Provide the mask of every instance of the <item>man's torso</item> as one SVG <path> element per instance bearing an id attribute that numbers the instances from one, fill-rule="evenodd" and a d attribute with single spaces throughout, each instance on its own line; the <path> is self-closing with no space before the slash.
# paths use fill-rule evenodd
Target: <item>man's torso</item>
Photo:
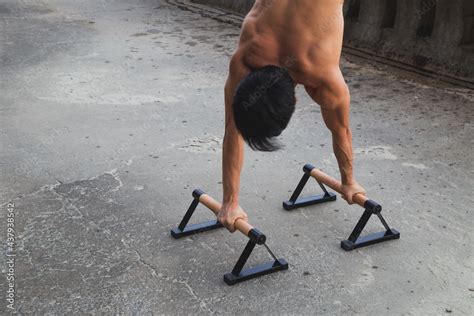
<path id="1" fill-rule="evenodd" d="M 326 67 L 338 67 L 342 46 L 342 41 L 344 24 L 342 10 L 343 1 L 339 0 L 257 0 L 254 6 L 244 21 L 238 51 L 241 55 L 244 63 L 250 68 L 256 69 L 271 64 L 288 68 L 290 73 L 297 83 L 311 85 L 321 73 L 322 69 Z"/>

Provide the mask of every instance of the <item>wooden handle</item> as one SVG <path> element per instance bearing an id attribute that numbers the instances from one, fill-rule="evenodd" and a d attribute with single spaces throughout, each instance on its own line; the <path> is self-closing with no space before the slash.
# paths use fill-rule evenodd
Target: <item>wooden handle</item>
<path id="1" fill-rule="evenodd" d="M 342 186 L 340 182 L 316 168 L 315 168 L 311 171 L 310 175 L 318 181 L 326 185 L 337 192 L 341 194 L 342 194 Z M 365 208 L 365 204 L 368 199 L 365 195 L 358 193 L 353 198 L 354 203 L 355 203 Z"/>
<path id="2" fill-rule="evenodd" d="M 221 209 L 222 205 L 210 196 L 206 194 L 202 194 L 199 198 L 199 202 L 203 204 L 213 212 L 214 212 L 216 216 L 217 216 Z M 254 228 L 250 224 L 245 221 L 241 219 L 237 219 L 235 223 L 235 228 L 244 234 L 245 236 L 249 236 L 249 232 Z"/>

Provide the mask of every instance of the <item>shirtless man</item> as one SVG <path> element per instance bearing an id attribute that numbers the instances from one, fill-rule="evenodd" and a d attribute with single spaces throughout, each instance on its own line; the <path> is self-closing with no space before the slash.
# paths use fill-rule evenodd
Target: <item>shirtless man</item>
<path id="1" fill-rule="evenodd" d="M 359 193 L 365 194 L 364 189 L 354 180 L 353 171 L 352 137 L 349 120 L 350 95 L 339 66 L 342 47 L 344 23 L 343 16 L 343 0 L 257 0 L 244 21 L 238 47 L 230 61 L 229 74 L 225 87 L 226 126 L 223 147 L 223 204 L 217 219 L 231 232 L 235 231 L 234 223 L 240 219 L 247 221 L 247 215 L 239 205 L 240 176 L 244 157 L 244 140 L 253 150 L 268 151 L 277 150 L 279 146 L 275 139 L 286 127 L 295 109 L 295 85 L 302 84 L 309 95 L 320 107 L 325 124 L 332 133 L 334 153 L 337 159 L 341 176 L 343 197 L 349 204 L 353 204 L 353 197 Z"/>

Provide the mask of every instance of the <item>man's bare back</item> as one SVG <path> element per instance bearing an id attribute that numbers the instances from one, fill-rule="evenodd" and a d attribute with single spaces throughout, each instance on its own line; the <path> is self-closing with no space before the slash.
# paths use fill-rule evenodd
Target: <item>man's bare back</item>
<path id="1" fill-rule="evenodd" d="M 226 127 L 223 145 L 223 199 L 222 208 L 218 216 L 219 221 L 231 231 L 235 230 L 234 224 L 238 220 L 247 220 L 247 214 L 239 207 L 240 176 L 244 159 L 244 138 L 251 146 L 253 137 L 260 137 L 264 144 L 283 131 L 291 117 L 290 109 L 294 109 L 294 85 L 303 84 L 309 95 L 321 108 L 321 113 L 325 123 L 332 135 L 334 152 L 338 162 L 341 176 L 343 196 L 351 205 L 356 194 L 365 194 L 364 190 L 353 177 L 352 135 L 349 120 L 350 94 L 339 67 L 341 53 L 344 24 L 341 0 L 256 0 L 255 4 L 243 23 L 239 45 L 230 61 L 229 74 L 225 87 Z M 279 87 L 273 90 L 275 84 Z"/>
<path id="2" fill-rule="evenodd" d="M 287 68 L 296 83 L 308 86 L 316 85 L 315 80 L 321 75 L 320 69 L 330 67 L 339 67 L 342 44 L 344 23 L 342 9 L 343 2 L 339 0 L 257 0 L 254 6 L 245 19 L 242 30 L 238 51 L 242 56 L 244 62 L 249 68 L 256 69 L 272 64 Z"/>

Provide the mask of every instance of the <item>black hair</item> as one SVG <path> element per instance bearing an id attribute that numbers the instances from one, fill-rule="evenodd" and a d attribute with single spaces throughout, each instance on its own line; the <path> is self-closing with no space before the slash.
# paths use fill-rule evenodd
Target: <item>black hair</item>
<path id="1" fill-rule="evenodd" d="M 275 140 L 288 125 L 294 111 L 296 102 L 295 91 L 295 83 L 285 68 L 274 66 L 267 66 L 253 71 L 241 81 L 237 88 L 233 101 L 233 111 L 235 123 L 237 128 L 246 142 L 253 150 L 264 151 L 275 151 L 281 148 L 281 145 Z"/>

